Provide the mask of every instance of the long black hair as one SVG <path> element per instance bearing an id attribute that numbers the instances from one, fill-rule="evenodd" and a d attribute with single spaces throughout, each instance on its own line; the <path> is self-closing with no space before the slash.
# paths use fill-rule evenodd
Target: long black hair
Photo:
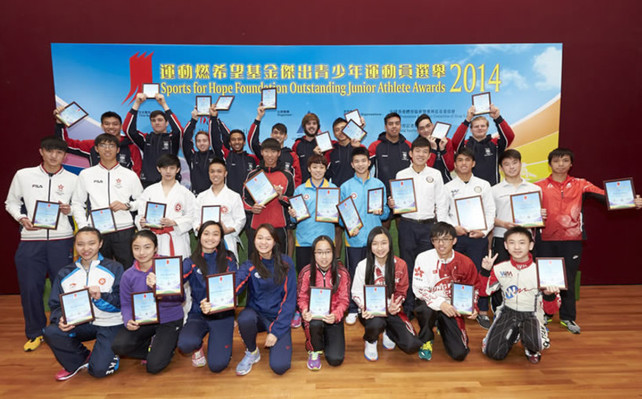
<path id="1" fill-rule="evenodd" d="M 331 248 L 333 258 L 329 269 L 331 273 L 332 281 L 332 293 L 335 293 L 337 291 L 339 283 L 339 276 L 338 271 L 339 267 L 338 260 L 334 257 L 334 253 L 335 249 L 334 244 L 331 238 L 325 235 L 321 235 L 316 238 L 313 242 L 312 247 L 312 258 L 310 262 L 310 280 L 309 284 L 311 288 L 316 286 L 316 271 L 317 267 L 315 255 L 316 247 L 319 242 L 324 241 L 328 242 Z"/>
<path id="2" fill-rule="evenodd" d="M 220 241 L 216 249 L 216 258 L 217 272 L 222 273 L 226 272 L 228 268 L 228 262 L 227 258 L 228 252 L 225 247 L 224 236 L 224 231 L 221 224 L 219 222 L 207 221 L 201 225 L 198 232 L 198 240 L 194 251 L 191 256 L 192 261 L 200 270 L 203 276 L 209 275 L 207 262 L 204 258 L 201 240 L 203 234 L 206 229 L 211 226 L 217 226 L 220 233 Z"/>
<path id="3" fill-rule="evenodd" d="M 387 291 L 387 295 L 392 295 L 395 291 L 395 265 L 392 238 L 387 229 L 381 226 L 379 226 L 372 229 L 368 235 L 367 244 L 365 279 L 365 283 L 368 285 L 374 284 L 375 266 L 375 256 L 372 251 L 372 243 L 377 235 L 383 234 L 387 237 L 389 245 L 389 250 L 385 264 L 385 284 Z"/>
<path id="4" fill-rule="evenodd" d="M 268 223 L 261 224 L 256 230 L 254 235 L 255 239 L 259 230 L 264 229 L 268 232 L 274 241 L 274 246 L 272 249 L 272 258 L 274 261 L 274 268 L 275 274 L 273 278 L 276 284 L 281 284 L 287 275 L 289 270 L 289 264 L 283 261 L 281 255 L 281 244 L 275 229 L 272 225 Z M 271 276 L 269 271 L 262 262 L 262 258 L 257 250 L 255 244 L 255 249 L 250 258 L 252 263 L 261 277 L 263 278 L 267 278 Z"/>

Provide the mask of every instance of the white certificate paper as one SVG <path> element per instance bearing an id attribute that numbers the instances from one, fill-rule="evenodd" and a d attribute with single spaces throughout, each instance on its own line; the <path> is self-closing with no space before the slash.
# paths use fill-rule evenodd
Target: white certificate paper
<path id="1" fill-rule="evenodd" d="M 52 202 L 41 201 L 37 200 L 36 203 L 32 221 L 33 226 L 38 228 L 47 229 L 56 229 L 57 227 L 60 211 L 60 204 Z"/>
<path id="2" fill-rule="evenodd" d="M 365 310 L 371 314 L 376 317 L 383 317 L 387 316 L 387 302 L 386 287 L 382 285 L 364 285 L 364 304 Z"/>
<path id="3" fill-rule="evenodd" d="M 261 102 L 265 110 L 266 109 L 277 109 L 277 92 L 276 88 L 264 88 L 261 93 L 262 95 Z"/>
<path id="4" fill-rule="evenodd" d="M 302 195 L 298 195 L 289 198 L 290 204 L 296 214 L 295 220 L 299 222 L 308 218 L 311 216 L 309 212 L 308 208 Z"/>
<path id="5" fill-rule="evenodd" d="M 361 126 L 362 123 L 361 118 L 360 112 L 356 109 L 354 110 L 344 114 L 345 119 L 347 122 L 354 121 L 357 125 Z"/>
<path id="6" fill-rule="evenodd" d="M 485 93 L 476 94 L 472 96 L 472 104 L 475 108 L 475 115 L 485 114 L 490 113 L 490 105 L 491 103 L 490 92 L 483 92 Z"/>
<path id="7" fill-rule="evenodd" d="M 233 96 L 225 96 L 221 95 L 217 100 L 216 104 L 215 106 L 216 110 L 229 110 L 235 97 Z"/>
<path id="8" fill-rule="evenodd" d="M 167 257 L 154 259 L 154 271 L 156 278 L 155 294 L 158 296 L 165 295 L 183 295 L 182 266 L 182 257 Z"/>
<path id="9" fill-rule="evenodd" d="M 317 188 L 316 191 L 315 220 L 318 222 L 338 223 L 339 211 L 336 209 L 340 199 L 340 190 L 337 188 Z"/>
<path id="10" fill-rule="evenodd" d="M 463 227 L 470 231 L 475 230 L 486 230 L 487 227 L 483 205 L 481 196 L 473 196 L 470 197 L 455 199 L 456 212 L 459 226 Z"/>
<path id="11" fill-rule="evenodd" d="M 436 122 L 434 126 L 432 131 L 431 136 L 438 139 L 442 139 L 446 137 L 451 127 L 451 124 L 440 122 Z"/>
<path id="12" fill-rule="evenodd" d="M 245 184 L 246 187 L 251 196 L 257 204 L 265 205 L 275 198 L 277 198 L 278 194 L 264 172 L 262 170 L 251 178 L 246 181 Z"/>
<path id="13" fill-rule="evenodd" d="M 347 233 L 351 237 L 355 236 L 358 232 L 363 226 L 363 224 L 353 200 L 352 197 L 348 197 L 337 205 L 337 208 L 342 219 Z"/>
<path id="14" fill-rule="evenodd" d="M 235 273 L 222 273 L 213 275 L 207 276 L 207 283 L 208 301 L 211 305 L 211 313 L 215 313 L 234 309 L 236 304 L 235 287 Z"/>
<path id="15" fill-rule="evenodd" d="M 77 325 L 89 322 L 94 320 L 94 315 L 91 301 L 88 289 L 85 288 L 80 290 L 62 294 L 60 294 L 60 301 L 64 319 L 66 324 L 71 325 Z"/>
<path id="16" fill-rule="evenodd" d="M 117 231 L 112 210 L 109 208 L 103 208 L 101 209 L 96 209 L 91 211 L 90 214 L 92 221 L 93 226 L 103 234 L 111 233 Z"/>
<path id="17" fill-rule="evenodd" d="M 367 213 L 373 213 L 377 211 L 383 211 L 383 188 L 374 189 L 368 190 L 368 206 Z"/>
<path id="18" fill-rule="evenodd" d="M 332 141 L 329 132 L 322 132 L 315 137 L 318 148 L 319 147 L 322 152 L 326 152 L 330 150 L 332 150 Z"/>
<path id="19" fill-rule="evenodd" d="M 452 294 L 452 306 L 462 315 L 471 315 L 474 310 L 474 286 L 465 284 L 453 283 L 451 292 Z"/>
<path id="20" fill-rule="evenodd" d="M 202 224 L 208 221 L 220 222 L 221 210 L 221 205 L 204 205 L 201 209 L 201 224 Z"/>
<path id="21" fill-rule="evenodd" d="M 542 216 L 540 192 L 529 192 L 527 193 L 515 194 L 510 196 L 510 201 L 513 218 L 513 223 L 529 228 L 536 227 L 544 227 L 544 221 Z"/>
<path id="22" fill-rule="evenodd" d="M 331 288 L 311 287 L 310 290 L 309 311 L 312 315 L 312 319 L 323 319 L 323 317 L 330 314 L 331 296 Z M 314 270 L 311 272 L 315 272 Z"/>
<path id="23" fill-rule="evenodd" d="M 563 290 L 568 289 L 567 284 L 565 266 L 564 258 L 537 258 L 536 261 L 537 266 L 538 284 L 539 288 L 552 287 L 557 287 Z"/>
<path id="24" fill-rule="evenodd" d="M 196 105 L 197 115 L 201 116 L 205 116 L 209 115 L 209 110 L 211 106 L 212 102 L 212 97 L 210 96 L 196 96 Z"/>
<path id="25" fill-rule="evenodd" d="M 633 181 L 630 177 L 626 179 L 604 181 L 604 185 L 607 199 L 607 205 L 609 210 L 613 210 L 635 208 L 635 190 L 633 185 Z"/>
<path id="26" fill-rule="evenodd" d="M 143 86 L 143 94 L 149 99 L 153 99 L 160 91 L 160 84 L 156 83 L 144 83 Z"/>
<path id="27" fill-rule="evenodd" d="M 154 228 L 162 228 L 161 219 L 165 217 L 166 208 L 166 204 L 153 202 L 147 202 L 145 210 L 145 218 L 147 227 Z"/>
<path id="28" fill-rule="evenodd" d="M 360 141 L 365 137 L 366 133 L 358 124 L 353 121 L 350 121 L 342 130 L 343 133 L 352 140 L 355 140 Z"/>
<path id="29" fill-rule="evenodd" d="M 159 323 L 159 318 L 157 302 L 154 294 L 151 290 L 146 292 L 134 293 L 132 295 L 132 313 L 134 321 L 141 325 Z"/>
<path id="30" fill-rule="evenodd" d="M 65 125 L 69 127 L 75 124 L 87 116 L 89 114 L 85 111 L 76 102 L 72 102 L 65 107 L 56 117 Z"/>
<path id="31" fill-rule="evenodd" d="M 390 187 L 391 195 L 394 201 L 394 205 L 393 214 L 403 214 L 417 211 L 416 197 L 414 187 L 414 182 L 412 178 L 404 179 L 390 180 Z"/>

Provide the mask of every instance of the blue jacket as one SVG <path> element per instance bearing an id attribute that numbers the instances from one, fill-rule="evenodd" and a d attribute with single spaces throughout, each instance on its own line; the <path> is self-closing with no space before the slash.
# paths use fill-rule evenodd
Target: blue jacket
<path id="1" fill-rule="evenodd" d="M 304 200 L 311 216 L 308 218 L 297 223 L 296 234 L 296 246 L 301 247 L 311 247 L 314 240 L 321 235 L 326 235 L 334 240 L 335 223 L 321 222 L 317 222 L 314 217 L 316 205 L 316 189 L 309 178 L 305 183 L 297 187 L 294 192 L 293 196 L 299 195 L 303 195 Z M 318 188 L 336 188 L 337 186 L 325 179 Z M 292 221 L 296 220 L 292 217 Z"/>
<path id="2" fill-rule="evenodd" d="M 188 281 L 191 289 L 192 305 L 188 316 L 204 316 L 200 307 L 200 302 L 207 297 L 207 285 L 206 280 L 201 271 L 190 258 L 183 259 L 183 280 Z M 216 251 L 212 253 L 204 253 L 204 258 L 207 264 L 207 275 L 210 275 L 219 273 L 216 261 L 217 253 Z M 238 266 L 232 255 L 228 254 L 227 260 L 228 262 L 226 272 L 237 272 Z M 223 312 L 207 317 L 220 318 L 225 314 L 225 317 L 234 315 L 233 311 Z"/>
<path id="3" fill-rule="evenodd" d="M 237 296 L 247 287 L 248 291 L 247 307 L 252 309 L 272 322 L 267 327 L 267 332 L 273 334 L 280 339 L 290 332 L 290 324 L 295 312 L 297 296 L 297 278 L 293 262 L 287 255 L 281 254 L 282 260 L 288 265 L 289 269 L 286 277 L 281 284 L 276 284 L 272 276 L 266 279 L 261 278 L 250 259 L 241 265 L 236 276 Z M 273 277 L 274 274 L 274 261 L 270 259 L 263 259 L 263 263 Z"/>
<path id="4" fill-rule="evenodd" d="M 383 182 L 373 176 L 364 181 L 355 174 L 352 178 L 346 181 L 340 188 L 342 201 L 351 195 L 363 224 L 363 226 L 355 237 L 350 237 L 346 233 L 346 246 L 361 248 L 366 247 L 367 243 L 367 238 L 371 229 L 381 225 L 381 221 L 387 219 L 390 213 L 390 210 L 387 205 L 387 190 Z M 383 211 L 382 215 L 376 215 L 371 213 L 367 213 L 367 196 L 368 190 L 383 188 L 384 192 L 383 194 L 384 202 Z"/>

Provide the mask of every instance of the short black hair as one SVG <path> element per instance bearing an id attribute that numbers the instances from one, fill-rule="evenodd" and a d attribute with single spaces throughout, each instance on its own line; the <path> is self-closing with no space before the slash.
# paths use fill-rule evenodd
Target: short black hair
<path id="1" fill-rule="evenodd" d="M 81 228 L 75 233 L 74 238 L 74 245 L 75 243 L 76 237 L 81 233 L 92 233 L 96 235 L 99 241 L 103 241 L 103 239 L 102 235 L 99 230 L 91 226 L 86 226 Z"/>
<path id="2" fill-rule="evenodd" d="M 393 118 L 391 117 L 396 117 L 400 119 L 401 121 L 401 118 L 399 114 L 395 112 L 391 112 L 384 116 L 384 124 L 387 124 L 388 119 Z"/>
<path id="3" fill-rule="evenodd" d="M 278 140 L 277 140 L 273 138 L 266 138 L 261 144 L 261 150 L 268 150 L 281 151 L 281 145 Z"/>
<path id="4" fill-rule="evenodd" d="M 515 159 L 519 161 L 521 161 L 521 153 L 518 151 L 514 149 L 509 149 L 502 152 L 499 156 L 498 161 L 498 165 L 501 165 L 504 159 Z"/>
<path id="5" fill-rule="evenodd" d="M 226 164 L 226 163 L 224 159 L 218 157 L 214 157 L 210 163 L 209 162 L 208 168 L 215 164 L 220 164 L 224 166 L 227 171 Z"/>
<path id="6" fill-rule="evenodd" d="M 430 235 L 430 239 L 449 235 L 454 238 L 458 237 L 457 236 L 456 229 L 450 224 L 446 222 L 437 222 L 432 226 Z"/>
<path id="7" fill-rule="evenodd" d="M 368 159 L 370 158 L 370 154 L 367 148 L 363 147 L 357 147 L 352 150 L 351 159 L 352 162 L 356 156 L 363 155 L 367 157 Z"/>
<path id="8" fill-rule="evenodd" d="M 457 152 L 455 156 L 455 162 L 457 158 L 460 155 L 471 158 L 474 162 L 475 161 L 475 157 L 474 153 L 470 148 L 466 147 L 461 147 Z"/>
<path id="9" fill-rule="evenodd" d="M 62 139 L 58 137 L 54 136 L 47 136 L 42 138 L 40 142 L 40 148 L 46 150 L 60 150 L 67 153 L 68 147 L 66 142 Z"/>
<path id="10" fill-rule="evenodd" d="M 243 137 L 243 141 L 247 140 L 246 139 L 245 133 L 242 130 L 238 129 L 234 129 L 230 131 L 229 136 L 231 139 L 232 134 L 239 134 Z"/>
<path id="11" fill-rule="evenodd" d="M 120 116 L 120 115 L 113 111 L 107 111 L 101 115 L 101 123 L 103 123 L 106 118 L 115 118 L 120 122 L 118 123 L 122 124 L 122 120 Z"/>
<path id="12" fill-rule="evenodd" d="M 167 122 L 167 117 L 164 111 L 158 110 L 154 110 L 156 111 L 152 111 L 149 116 L 150 120 L 155 118 L 155 117 L 159 115 L 163 116 L 163 117 Z"/>
<path id="13" fill-rule="evenodd" d="M 349 123 L 343 118 L 340 117 L 336 119 L 335 120 L 332 125 L 333 131 L 338 124 L 343 123 Z"/>
<path id="14" fill-rule="evenodd" d="M 160 168 L 171 166 L 175 166 L 180 169 L 180 161 L 179 159 L 176 155 L 172 154 L 162 154 L 158 159 L 156 166 Z"/>
<path id="15" fill-rule="evenodd" d="M 283 134 L 287 134 L 287 127 L 282 123 L 276 123 L 276 124 L 272 126 L 272 130 L 276 129 L 277 130 Z"/>
<path id="16" fill-rule="evenodd" d="M 430 142 L 425 137 L 419 136 L 412 142 L 410 151 L 411 150 L 412 151 L 416 148 L 423 148 L 427 147 L 430 148 Z"/>
<path id="17" fill-rule="evenodd" d="M 522 234 L 528 237 L 529 241 L 529 242 L 533 242 L 533 237 L 529 229 L 526 228 L 522 226 L 515 226 L 506 230 L 504 234 L 504 241 L 506 241 L 510 235 L 517 234 Z"/>
<path id="18" fill-rule="evenodd" d="M 565 156 L 569 156 L 572 164 L 574 160 L 574 154 L 571 150 L 567 148 L 562 148 L 560 147 L 555 149 L 548 154 L 548 164 L 550 165 L 553 159 L 556 158 Z"/>
<path id="19" fill-rule="evenodd" d="M 427 119 L 432 123 L 432 121 L 430 117 L 427 114 L 423 113 L 416 119 L 415 124 L 416 128 L 418 128 L 419 123 L 424 120 Z"/>
<path id="20" fill-rule="evenodd" d="M 98 146 L 103 143 L 111 143 L 118 147 L 120 143 L 119 142 L 119 138 L 111 134 L 106 133 L 102 133 L 95 138 L 94 142 L 94 146 Z"/>

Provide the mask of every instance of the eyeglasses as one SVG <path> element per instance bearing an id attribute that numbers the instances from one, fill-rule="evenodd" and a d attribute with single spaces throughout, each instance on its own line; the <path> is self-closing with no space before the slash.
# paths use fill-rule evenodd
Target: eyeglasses
<path id="1" fill-rule="evenodd" d="M 432 237 L 431 242 L 436 243 L 448 243 L 454 240 L 452 239 L 454 238 L 448 238 L 443 237 L 439 238 L 433 238 Z"/>
<path id="2" fill-rule="evenodd" d="M 333 255 L 333 251 L 329 250 L 327 251 L 315 251 L 314 253 L 315 255 L 324 256 L 329 256 Z"/>

